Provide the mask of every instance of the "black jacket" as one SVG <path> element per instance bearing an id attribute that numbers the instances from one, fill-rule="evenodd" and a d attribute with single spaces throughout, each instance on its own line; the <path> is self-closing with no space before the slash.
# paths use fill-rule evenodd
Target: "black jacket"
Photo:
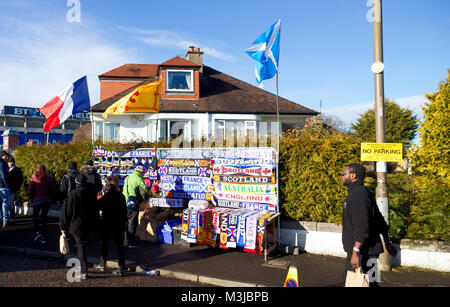
<path id="1" fill-rule="evenodd" d="M 86 185 L 83 185 L 76 188 L 76 189 L 69 193 L 67 201 L 62 207 L 59 224 L 60 229 L 70 233 L 73 237 L 84 238 L 94 231 L 98 220 L 98 210 L 94 199 L 90 196 Z"/>
<path id="2" fill-rule="evenodd" d="M 88 185 L 89 185 L 95 190 L 95 194 L 101 191 L 103 187 L 102 182 L 101 176 L 98 174 L 96 168 L 93 166 L 88 165 L 84 165 L 80 170 L 80 172 L 86 176 Z"/>
<path id="3" fill-rule="evenodd" d="M 360 254 L 367 255 L 377 255 L 383 252 L 382 242 L 381 244 L 380 233 L 387 241 L 389 237 L 389 228 L 380 212 L 373 196 L 368 189 L 364 186 L 362 181 L 358 181 L 348 185 L 348 195 L 343 205 L 343 210 L 342 223 L 343 227 L 342 234 L 342 239 L 344 250 L 348 253 L 353 252 L 354 242 L 357 241 L 363 243 Z"/>
<path id="4" fill-rule="evenodd" d="M 22 171 L 19 167 L 15 166 L 9 171 L 10 188 L 12 192 L 18 192 L 23 183 L 24 179 L 23 180 L 23 175 Z"/>
<path id="5" fill-rule="evenodd" d="M 102 211 L 101 230 L 111 233 L 121 232 L 125 231 L 127 223 L 127 209 L 125 197 L 123 194 L 112 189 L 108 192 L 97 201 L 98 208 Z"/>
<path id="6" fill-rule="evenodd" d="M 0 188 L 9 188 L 10 186 L 9 176 L 8 167 L 6 163 L 1 157 L 0 159 Z"/>
<path id="7" fill-rule="evenodd" d="M 60 201 L 66 201 L 69 193 L 76 188 L 76 185 L 75 180 L 77 176 L 80 173 L 76 170 L 69 170 L 63 177 L 61 180 L 59 191 L 59 197 L 58 197 Z"/>

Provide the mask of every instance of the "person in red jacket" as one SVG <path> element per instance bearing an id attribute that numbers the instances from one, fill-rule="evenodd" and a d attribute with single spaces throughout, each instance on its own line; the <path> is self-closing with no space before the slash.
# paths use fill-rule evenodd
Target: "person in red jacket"
<path id="1" fill-rule="evenodd" d="M 27 192 L 32 202 L 33 210 L 33 222 L 36 233 L 34 240 L 34 242 L 46 243 L 45 234 L 46 236 L 47 217 L 51 204 L 51 202 L 56 192 L 56 188 L 51 178 L 47 174 L 45 165 L 39 163 L 32 177 Z M 40 220 L 39 219 L 39 213 L 41 213 Z"/>

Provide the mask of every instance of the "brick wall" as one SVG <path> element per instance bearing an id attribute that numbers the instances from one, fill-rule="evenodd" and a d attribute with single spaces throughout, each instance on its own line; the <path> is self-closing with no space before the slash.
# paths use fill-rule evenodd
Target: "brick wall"
<path id="1" fill-rule="evenodd" d="M 101 80 L 101 94 L 100 101 L 102 101 L 111 97 L 131 87 L 136 85 L 143 81 L 125 81 L 123 80 L 119 81 Z"/>

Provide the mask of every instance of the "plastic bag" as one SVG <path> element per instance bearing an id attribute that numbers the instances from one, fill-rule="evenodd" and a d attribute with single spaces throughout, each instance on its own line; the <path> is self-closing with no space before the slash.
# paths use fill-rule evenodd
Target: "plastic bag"
<path id="1" fill-rule="evenodd" d="M 59 249 L 61 254 L 63 255 L 67 255 L 69 252 L 69 246 L 68 241 L 65 235 L 61 234 L 60 236 L 59 243 Z"/>

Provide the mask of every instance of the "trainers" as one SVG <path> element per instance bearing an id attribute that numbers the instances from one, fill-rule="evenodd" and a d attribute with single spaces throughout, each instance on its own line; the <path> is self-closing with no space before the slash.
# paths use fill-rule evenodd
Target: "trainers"
<path id="1" fill-rule="evenodd" d="M 40 233 L 41 232 L 37 232 L 35 236 L 34 241 L 35 242 L 39 241 L 42 236 Z"/>
<path id="2" fill-rule="evenodd" d="M 112 271 L 112 273 L 113 275 L 121 277 L 125 275 L 124 270 L 122 269 L 116 269 Z"/>
<path id="3" fill-rule="evenodd" d="M 82 273 L 84 274 L 80 274 L 79 277 L 79 278 L 83 280 L 87 280 L 88 278 L 88 274 L 86 273 Z"/>
<path id="4" fill-rule="evenodd" d="M 106 269 L 104 265 L 98 264 L 94 264 L 93 267 L 94 269 L 101 272 L 105 272 Z"/>

